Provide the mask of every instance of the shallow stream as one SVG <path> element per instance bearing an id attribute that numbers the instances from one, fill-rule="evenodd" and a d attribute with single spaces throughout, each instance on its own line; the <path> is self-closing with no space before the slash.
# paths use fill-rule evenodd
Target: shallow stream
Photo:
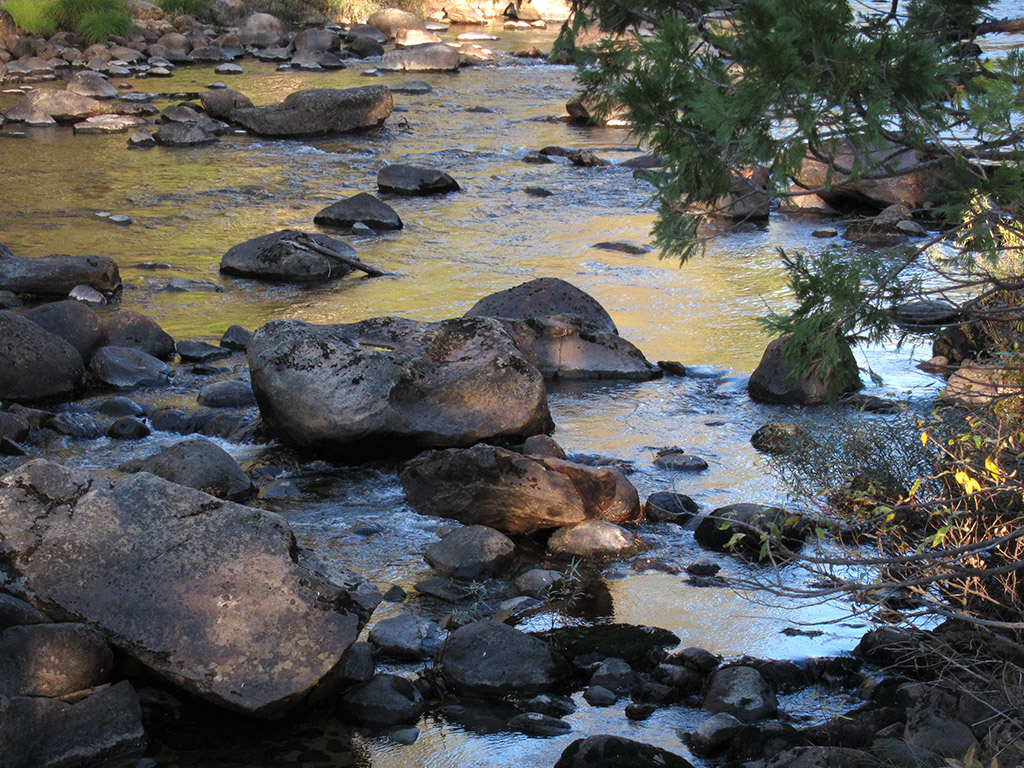
<path id="1" fill-rule="evenodd" d="M 221 77 L 205 66 L 179 70 L 173 78 L 124 80 L 135 92 L 198 93 L 219 79 L 264 104 L 303 88 L 427 81 L 431 94 L 395 94 L 396 111 L 383 129 L 372 135 L 301 141 L 272 141 L 235 133 L 211 147 L 128 151 L 125 136 L 73 136 L 70 128 L 29 129 L 19 139 L 9 124 L 0 137 L 0 156 L 9 177 L 0 186 L 0 239 L 21 257 L 61 253 L 107 255 L 117 260 L 126 286 L 118 306 L 152 315 L 174 338 L 216 341 L 231 323 L 253 329 L 276 317 L 292 317 L 316 323 L 351 322 L 386 314 L 433 321 L 460 315 L 484 295 L 542 276 L 561 277 L 593 295 L 610 313 L 622 334 L 653 360 L 673 360 L 714 369 L 708 378 L 667 378 L 645 383 L 587 383 L 553 386 L 550 396 L 556 439 L 570 453 L 593 454 L 632 462 L 640 497 L 664 489 L 690 494 L 704 510 L 739 501 L 786 503 L 785 490 L 772 479 L 748 438 L 763 422 L 816 419 L 817 414 L 750 403 L 743 384 L 769 340 L 759 332 L 757 317 L 789 300 L 776 249 L 819 249 L 827 243 L 809 236 L 820 222 L 780 217 L 711 242 L 705 255 L 686 265 L 593 248 L 599 241 L 649 242 L 651 188 L 620 163 L 641 153 L 624 128 L 576 128 L 559 119 L 574 92 L 573 69 L 509 57 L 506 52 L 534 46 L 549 50 L 555 31 L 510 32 L 494 27 L 499 66 L 470 68 L 455 74 L 398 74 L 370 79 L 366 62 L 332 73 L 285 72 L 246 58 L 244 75 Z M 868 626 L 865 620 L 844 620 L 844 606 L 762 605 L 727 587 L 691 587 L 679 570 L 700 554 L 690 532 L 662 523 L 639 528 L 651 547 L 642 562 L 610 565 L 605 571 L 606 596 L 589 620 L 650 624 L 673 630 L 684 642 L 722 654 L 798 659 L 848 652 Z M 452 523 L 415 514 L 406 506 L 393 472 L 315 464 L 293 473 L 299 495 L 257 502 L 285 514 L 304 543 L 328 550 L 383 588 L 398 585 L 411 595 L 415 583 L 433 575 L 421 555 Z M 374 192 L 380 166 L 401 161 L 441 168 L 459 180 L 463 191 L 440 197 L 390 199 L 406 229 L 382 236 L 348 238 L 362 260 L 395 274 L 389 278 L 345 280 L 321 289 L 273 286 L 218 275 L 222 253 L 243 240 L 286 227 L 314 231 L 313 216 L 326 205 L 357 192 Z M 367 763 L 373 766 L 551 766 L 568 742 L 588 733 L 615 732 L 688 754 L 679 733 L 700 724 L 702 712 L 670 707 L 640 724 L 625 719 L 622 704 L 602 710 L 581 704 L 569 735 L 545 740 L 501 732 L 485 734 L 425 717 L 417 744 L 400 747 L 381 735 L 362 735 L 325 764 Z M 883 379 L 870 392 L 926 404 L 936 384 L 912 366 L 929 348 L 862 350 L 860 359 Z M 53 448 L 55 456 L 71 464 L 104 471 L 180 437 L 157 432 L 141 443 L 71 441 Z M 613 164 L 595 168 L 524 163 L 524 155 L 548 145 L 590 149 Z M 711 468 L 693 476 L 654 468 L 655 448 L 676 445 L 707 459 Z M 185 377 L 150 403 L 195 403 L 195 377 Z M 822 719 L 832 703 L 800 700 L 787 707 L 794 716 Z M 222 444 L 246 466 L 259 465 L 265 447 Z M 213 283 L 223 291 L 163 291 L 173 277 Z M 815 637 L 781 635 L 781 630 L 821 620 L 836 620 Z M 720 556 L 725 577 L 748 568 L 730 557 Z M 119 228 L 99 213 L 128 214 L 135 223 Z M 290 764 L 293 752 L 268 750 L 274 763 Z M 0 94 L 0 110 L 10 107 L 17 95 Z M 552 195 L 535 198 L 525 188 L 542 187 Z M 399 609 L 384 603 L 375 619 Z M 580 620 L 544 615 L 537 622 Z M 160 108 L 181 99 L 157 99 Z"/>

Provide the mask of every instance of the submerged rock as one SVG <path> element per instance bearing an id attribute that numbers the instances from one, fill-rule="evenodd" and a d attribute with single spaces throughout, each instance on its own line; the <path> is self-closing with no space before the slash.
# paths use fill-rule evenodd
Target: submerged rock
<path id="1" fill-rule="evenodd" d="M 363 458 L 385 450 L 468 445 L 487 439 L 513 440 L 548 431 L 552 426 L 542 376 L 525 361 L 497 322 L 485 320 L 453 320 L 427 324 L 402 318 L 376 318 L 353 324 L 317 326 L 290 320 L 275 320 L 256 331 L 248 349 L 252 386 L 266 424 L 275 435 L 295 445 L 324 451 L 334 456 Z"/>
<path id="2" fill-rule="evenodd" d="M 645 380 L 658 377 L 661 370 L 649 362 L 638 348 L 620 337 L 610 316 L 593 297 L 565 281 L 555 278 L 539 278 L 512 288 L 492 294 L 480 300 L 466 313 L 464 317 L 492 317 L 500 320 L 515 340 L 521 351 L 546 377 L 581 379 L 619 378 Z"/>
<path id="3" fill-rule="evenodd" d="M 227 502 L 144 472 L 111 482 L 75 474 L 52 462 L 33 460 L 0 480 L 0 544 L 6 588 L 19 597 L 48 606 L 59 615 L 95 626 L 112 645 L 158 676 L 220 706 L 258 716 L 275 717 L 294 707 L 337 662 L 357 636 L 380 594 L 343 568 L 321 565 L 312 554 L 299 549 L 287 523 L 277 515 Z"/>
<path id="4" fill-rule="evenodd" d="M 285 98 L 280 104 L 264 106 L 235 108 L 230 114 L 231 120 L 257 135 L 301 137 L 348 133 L 376 127 L 384 123 L 394 109 L 391 91 L 384 85 L 376 85 L 347 89 L 313 89 L 294 92 Z"/>
<path id="5" fill-rule="evenodd" d="M 641 512 L 637 491 L 617 469 L 603 467 L 589 467 L 562 460 L 524 455 L 496 446 L 477 445 L 467 449 L 454 449 L 425 453 L 408 463 L 399 476 L 410 505 L 419 513 L 454 518 L 466 524 L 483 525 L 506 532 L 522 532 L 563 526 L 590 520 L 628 522 L 640 520 Z"/>

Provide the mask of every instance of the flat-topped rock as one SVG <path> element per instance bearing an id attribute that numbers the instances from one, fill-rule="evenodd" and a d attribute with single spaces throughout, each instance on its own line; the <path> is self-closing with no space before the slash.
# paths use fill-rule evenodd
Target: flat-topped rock
<path id="1" fill-rule="evenodd" d="M 381 84 L 348 89 L 314 89 L 298 91 L 289 95 L 278 105 L 235 108 L 230 114 L 231 120 L 257 135 L 301 137 L 348 133 L 381 126 L 392 113 L 393 101 L 390 90 Z"/>

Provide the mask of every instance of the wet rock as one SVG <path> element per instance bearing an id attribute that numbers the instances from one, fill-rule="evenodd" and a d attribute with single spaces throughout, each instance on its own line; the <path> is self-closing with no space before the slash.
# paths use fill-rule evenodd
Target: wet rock
<path id="1" fill-rule="evenodd" d="M 590 685 L 584 692 L 583 697 L 591 706 L 598 707 L 609 707 L 614 705 L 619 699 L 619 695 L 606 687 L 599 685 Z"/>
<path id="2" fill-rule="evenodd" d="M 500 319 L 526 357 L 548 378 L 620 378 L 644 380 L 657 377 L 660 373 L 635 346 L 620 337 L 609 315 L 594 298 L 563 280 L 552 278 L 540 278 L 483 298 L 466 313 L 464 317 L 492 317 Z"/>
<path id="3" fill-rule="evenodd" d="M 233 350 L 245 351 L 252 337 L 252 332 L 239 325 L 231 325 L 225 331 L 220 340 L 220 345 L 225 348 Z"/>
<path id="4" fill-rule="evenodd" d="M 504 624 L 484 621 L 465 625 L 451 634 L 441 651 L 438 662 L 438 670 L 450 687 L 460 694 L 496 698 L 500 698 L 513 693 L 524 696 L 532 696 L 560 686 L 567 680 L 569 672 L 568 664 L 543 641 Z"/>
<path id="5" fill-rule="evenodd" d="M 238 30 L 239 41 L 244 46 L 254 46 L 262 48 L 273 46 L 278 44 L 285 32 L 284 22 L 269 13 L 252 13 L 245 17 Z"/>
<path id="6" fill-rule="evenodd" d="M 193 438 L 176 443 L 149 457 L 135 460 L 121 467 L 122 471 L 139 472 L 149 472 L 173 483 L 197 489 L 219 498 L 237 500 L 250 496 L 254 490 L 253 485 L 234 459 L 224 450 L 209 440 L 202 438 Z"/>
<path id="7" fill-rule="evenodd" d="M 71 411 L 58 413 L 44 419 L 43 425 L 59 434 L 79 439 L 92 440 L 103 436 L 105 432 L 104 426 L 90 414 Z"/>
<path id="8" fill-rule="evenodd" d="M 535 568 L 520 575 L 514 580 L 514 584 L 520 594 L 539 599 L 546 599 L 561 581 L 563 574 L 559 571 Z"/>
<path id="9" fill-rule="evenodd" d="M 444 642 L 444 634 L 435 622 L 408 613 L 404 613 L 395 617 L 379 621 L 370 629 L 369 642 L 383 655 L 401 659 L 413 659 L 418 660 L 432 658 Z"/>
<path id="10" fill-rule="evenodd" d="M 223 347 L 199 341 L 183 340 L 176 343 L 176 351 L 183 362 L 208 362 L 229 357 L 232 352 Z"/>
<path id="11" fill-rule="evenodd" d="M 176 349 L 174 339 L 162 329 L 156 321 L 140 313 L 132 311 L 123 311 L 106 318 L 106 336 L 108 345 L 137 349 L 160 359 L 169 358 L 175 354 Z"/>
<path id="12" fill-rule="evenodd" d="M 696 456 L 677 450 L 668 450 L 666 451 L 659 451 L 654 461 L 655 466 L 663 469 L 686 472 L 700 472 L 708 469 L 708 465 L 706 461 L 700 457 Z"/>
<path id="13" fill-rule="evenodd" d="M 517 715 L 510 719 L 507 726 L 510 731 L 514 731 L 537 737 L 550 737 L 562 735 L 571 731 L 573 727 L 568 723 L 556 717 L 535 712 L 529 712 Z"/>
<path id="14" fill-rule="evenodd" d="M 571 658 L 597 656 L 603 658 L 620 658 L 630 663 L 646 659 L 651 653 L 667 647 L 677 646 L 679 638 L 671 632 L 662 628 L 616 623 L 584 627 L 568 627 L 551 630 L 543 635 L 552 645 Z"/>
<path id="15" fill-rule="evenodd" d="M 0 633 L 0 696 L 34 696 L 57 697 L 107 683 L 113 664 L 113 655 L 103 636 L 93 628 L 77 623 L 37 623 L 32 625 L 11 627 Z"/>
<path id="16" fill-rule="evenodd" d="M 662 663 L 656 667 L 654 674 L 657 681 L 674 689 L 681 694 L 691 694 L 699 691 L 703 681 L 701 674 L 689 666 L 676 664 Z"/>
<path id="17" fill-rule="evenodd" d="M 119 92 L 102 74 L 87 70 L 76 72 L 69 80 L 65 89 L 69 92 L 96 99 L 110 99 L 119 97 Z"/>
<path id="18" fill-rule="evenodd" d="M 751 437 L 750 442 L 755 449 L 765 454 L 788 454 L 809 447 L 810 439 L 804 430 L 794 424 L 786 423 L 770 423 L 759 427 Z"/>
<path id="19" fill-rule="evenodd" d="M 197 399 L 198 405 L 214 408 L 248 408 L 256 405 L 255 395 L 249 382 L 232 380 L 226 381 L 214 382 L 203 387 Z"/>
<path id="20" fill-rule="evenodd" d="M 149 427 L 145 422 L 138 418 L 133 416 L 125 416 L 117 419 L 111 424 L 106 433 L 108 437 L 115 439 L 126 440 L 139 440 L 150 435 L 151 431 Z"/>
<path id="21" fill-rule="evenodd" d="M 379 674 L 366 683 L 358 685 L 342 696 L 342 711 L 350 719 L 363 725 L 382 726 L 414 722 L 426 711 L 426 705 L 421 694 L 408 679 L 388 674 Z"/>
<path id="22" fill-rule="evenodd" d="M 197 123 L 189 122 L 183 123 L 173 122 L 162 124 L 153 135 L 155 143 L 165 146 L 201 146 L 218 142 L 218 137 Z"/>
<path id="23" fill-rule="evenodd" d="M 695 755 L 702 757 L 713 756 L 727 750 L 732 742 L 746 727 L 745 723 L 727 712 L 720 712 L 707 719 L 693 732 L 689 736 L 689 745 Z"/>
<path id="24" fill-rule="evenodd" d="M 459 50 L 445 43 L 425 43 L 418 45 L 404 47 L 385 52 L 381 58 L 378 66 L 381 70 L 404 71 L 456 71 L 462 63 L 462 57 Z"/>
<path id="25" fill-rule="evenodd" d="M 212 118 L 218 120 L 230 121 L 232 114 L 235 110 L 254 106 L 250 98 L 235 89 L 224 88 L 217 90 L 211 90 L 203 92 L 200 98 L 203 107 L 207 115 Z"/>
<path id="26" fill-rule="evenodd" d="M 640 518 L 639 500 L 635 489 L 621 473 L 611 468 L 593 468 L 560 460 L 526 456 L 495 446 L 477 445 L 471 448 L 424 453 L 407 464 L 399 476 L 409 504 L 419 513 L 455 518 L 466 524 L 484 525 L 506 532 L 521 532 L 568 525 L 592 519 L 626 523 Z"/>
<path id="27" fill-rule="evenodd" d="M 145 130 L 138 130 L 133 132 L 129 138 L 128 147 L 138 149 L 151 148 L 156 146 L 156 141 L 151 133 Z"/>
<path id="28" fill-rule="evenodd" d="M 519 708 L 528 712 L 535 712 L 559 718 L 571 714 L 577 710 L 575 702 L 567 696 L 560 696 L 549 694 L 541 694 L 518 703 Z"/>
<path id="29" fill-rule="evenodd" d="M 171 368 L 159 359 L 140 350 L 127 347 L 109 345 L 100 348 L 92 357 L 88 368 L 90 376 L 95 382 L 103 386 L 127 390 L 143 387 L 159 386 L 167 384 L 170 380 Z"/>
<path id="30" fill-rule="evenodd" d="M 224 292 L 223 286 L 213 282 L 180 278 L 173 278 L 160 290 L 171 292 L 198 292 L 219 293 Z"/>
<path id="31" fill-rule="evenodd" d="M 624 659 L 611 657 L 597 665 L 591 675 L 589 682 L 591 686 L 600 686 L 619 694 L 625 694 L 637 683 L 637 677 L 632 668 Z"/>
<path id="32" fill-rule="evenodd" d="M 391 92 L 385 85 L 376 85 L 345 89 L 313 89 L 294 92 L 285 98 L 280 104 L 236 109 L 231 112 L 231 120 L 257 135 L 281 137 L 301 137 L 350 133 L 380 126 L 391 114 L 394 105 Z"/>
<path id="33" fill-rule="evenodd" d="M 60 254 L 33 258 L 17 257 L 0 251 L 0 289 L 20 294 L 48 297 L 64 297 L 78 285 L 88 285 L 107 295 L 113 294 L 122 287 L 117 265 L 111 258 L 98 256 L 72 256 Z"/>
<path id="34" fill-rule="evenodd" d="M 613 735 L 595 735 L 572 742 L 562 753 L 554 768 L 621 768 L 625 766 L 637 768 L 694 768 L 689 762 L 680 756 L 661 748 Z"/>
<path id="35" fill-rule="evenodd" d="M 68 122 L 79 121 L 89 117 L 113 112 L 113 108 L 108 104 L 95 99 L 72 92 L 48 88 L 39 88 L 26 93 L 19 102 L 6 112 L 6 120 L 13 122 L 24 121 L 35 115 L 44 115 L 58 122 Z"/>
<path id="36" fill-rule="evenodd" d="M 560 528 L 550 537 L 547 545 L 548 551 L 555 555 L 572 555 L 587 559 L 615 557 L 627 557 L 643 548 L 643 542 L 639 537 L 612 523 L 601 520 L 589 520 Z"/>
<path id="37" fill-rule="evenodd" d="M 362 458 L 384 449 L 402 449 L 471 444 L 486 439 L 514 439 L 544 432 L 552 428 L 543 379 L 522 357 L 496 322 L 484 320 L 454 320 L 428 324 L 402 318 L 378 318 L 347 325 L 316 326 L 289 320 L 275 320 L 256 331 L 248 350 L 252 385 L 265 422 L 275 435 L 301 447 L 330 449 L 335 456 L 347 453 Z"/>
<path id="38" fill-rule="evenodd" d="M 840 747 L 818 746 L 808 746 L 806 747 L 794 747 L 775 754 L 766 761 L 766 768 L 879 768 L 879 761 L 869 753 L 859 750 Z"/>
<path id="39" fill-rule="evenodd" d="M 227 251 L 221 259 L 220 272 L 229 275 L 247 277 L 273 282 L 319 283 L 341 278 L 352 272 L 352 267 L 343 261 L 325 254 L 323 250 L 338 254 L 343 258 L 356 259 L 356 251 L 346 243 L 318 233 L 307 234 L 289 228 L 257 237 L 234 246 Z"/>
<path id="40" fill-rule="evenodd" d="M 644 506 L 644 518 L 653 522 L 667 522 L 682 525 L 698 513 L 700 507 L 688 496 L 683 494 L 668 492 L 655 492 L 648 497 Z"/>
<path id="41" fill-rule="evenodd" d="M 701 520 L 694 532 L 694 536 L 699 546 L 716 551 L 739 551 L 755 556 L 761 551 L 765 536 L 775 542 L 779 541 L 789 548 L 798 549 L 806 537 L 806 522 L 798 515 L 792 514 L 782 508 L 750 503 L 740 503 L 718 508 Z M 736 534 L 742 534 L 742 538 L 733 541 Z"/>
<path id="42" fill-rule="evenodd" d="M 70 396 L 82 382 L 84 375 L 84 364 L 78 351 L 66 341 L 29 320 L 7 311 L 0 311 L 0 400 L 27 402 Z"/>
<path id="43" fill-rule="evenodd" d="M 71 705 L 56 699 L 37 697 L 11 697 L 0 710 L 0 734 L 3 738 L 5 766 L 66 766 L 70 768 L 81 768 L 103 764 L 108 760 L 142 756 L 146 743 L 138 697 L 129 682 L 121 682 L 111 687 L 101 689 Z"/>
<path id="44" fill-rule="evenodd" d="M 358 684 L 368 682 L 375 674 L 374 650 L 370 642 L 354 642 L 345 651 L 337 665 L 323 678 L 310 695 L 309 705 L 316 708 L 336 706 L 340 693 Z"/>
<path id="45" fill-rule="evenodd" d="M 347 51 L 358 58 L 374 58 L 382 56 L 385 52 L 384 46 L 376 40 L 366 35 L 359 35 L 349 40 L 346 47 Z"/>
<path id="46" fill-rule="evenodd" d="M 715 562 L 704 553 L 686 566 L 686 572 L 694 576 L 703 577 L 714 577 L 721 569 L 720 565 Z"/>
<path id="47" fill-rule="evenodd" d="M 911 746 L 901 739 L 893 738 L 878 738 L 870 745 L 870 753 L 883 765 L 898 768 L 940 768 L 947 765 L 946 761 L 940 756 L 925 748 Z"/>
<path id="48" fill-rule="evenodd" d="M 23 442 L 29 437 L 30 425 L 26 419 L 14 413 L 4 412 L 0 412 L 0 439 L 5 439 L 18 442 Z"/>
<path id="49" fill-rule="evenodd" d="M 384 35 L 386 39 L 378 41 L 384 42 L 388 39 L 393 39 L 400 29 L 425 29 L 423 21 L 413 13 L 395 8 L 384 8 L 373 13 L 368 17 L 366 25 L 360 25 L 359 34 L 367 34 L 363 27 L 368 26 L 374 28 Z"/>
<path id="50" fill-rule="evenodd" d="M 102 319 L 91 309 L 80 302 L 69 300 L 44 304 L 25 311 L 23 316 L 53 334 L 63 339 L 76 349 L 85 361 L 89 360 L 92 354 L 105 342 L 105 330 Z"/>
<path id="51" fill-rule="evenodd" d="M 98 412 L 104 415 L 114 417 L 135 416 L 137 417 L 145 415 L 145 409 L 139 404 L 133 400 L 125 396 L 115 396 L 104 399 L 97 408 Z"/>
<path id="52" fill-rule="evenodd" d="M 398 230 L 403 228 L 402 221 L 393 208 L 372 195 L 365 193 L 360 193 L 335 203 L 321 210 L 314 218 L 314 223 L 320 226 L 334 227 L 342 229 L 350 229 L 359 221 L 373 230 Z"/>
<path id="53" fill-rule="evenodd" d="M 146 123 L 146 119 L 127 115 L 99 115 L 74 124 L 73 129 L 74 134 L 79 135 L 121 133 L 138 128 Z"/>
<path id="54" fill-rule="evenodd" d="M 625 253 L 631 255 L 641 255 L 649 253 L 653 250 L 651 246 L 644 244 L 640 244 L 629 241 L 602 241 L 590 246 L 595 249 Z"/>
<path id="55" fill-rule="evenodd" d="M 460 187 L 454 179 L 443 171 L 402 164 L 385 165 L 378 173 L 377 180 L 378 187 L 381 192 L 412 196 L 438 194 L 459 191 Z"/>
<path id="56" fill-rule="evenodd" d="M 20 597 L 53 606 L 59 612 L 95 626 L 117 648 L 154 673 L 208 701 L 252 715 L 270 717 L 288 712 L 338 661 L 380 599 L 376 590 L 339 566 L 320 562 L 314 555 L 298 548 L 291 530 L 280 516 L 226 502 L 144 472 L 111 482 L 77 475 L 51 462 L 33 460 L 0 480 L 0 542 L 10 591 Z"/>
<path id="57" fill-rule="evenodd" d="M 840 366 L 824 381 L 820 380 L 817 365 L 793 378 L 793 365 L 787 358 L 783 350 L 787 337 L 774 340 L 768 344 L 760 362 L 748 381 L 748 392 L 751 399 L 758 402 L 782 404 L 817 405 L 826 403 L 832 397 L 859 389 L 861 385 L 856 362 L 850 350 L 846 349 Z"/>
<path id="58" fill-rule="evenodd" d="M 919 300 L 904 303 L 894 309 L 894 313 L 899 324 L 909 328 L 935 328 L 955 324 L 963 319 L 959 308 L 950 302 L 943 300 Z"/>
<path id="59" fill-rule="evenodd" d="M 528 438 L 523 444 L 520 449 L 523 454 L 531 456 L 543 457 L 559 459 L 566 459 L 566 453 L 559 444 L 548 435 L 536 435 Z"/>
<path id="60" fill-rule="evenodd" d="M 480 525 L 471 525 L 457 529 L 429 548 L 425 554 L 425 558 L 430 565 L 446 574 L 454 577 L 471 579 L 483 573 L 494 571 L 510 559 L 515 550 L 515 545 L 508 537 L 496 530 Z"/>
<path id="61" fill-rule="evenodd" d="M 712 674 L 702 707 L 713 714 L 722 712 L 730 714 L 745 723 L 753 723 L 775 715 L 778 708 L 777 700 L 773 691 L 757 669 L 746 666 L 735 666 L 719 669 Z"/>

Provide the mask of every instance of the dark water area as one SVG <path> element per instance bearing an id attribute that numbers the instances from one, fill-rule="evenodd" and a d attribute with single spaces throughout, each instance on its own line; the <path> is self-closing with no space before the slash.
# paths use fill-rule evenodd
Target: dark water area
<path id="1" fill-rule="evenodd" d="M 136 92 L 167 94 L 200 92 L 219 79 L 263 105 L 301 88 L 427 82 L 433 91 L 422 95 L 395 94 L 396 112 L 379 132 L 331 139 L 271 140 L 233 133 L 210 147 L 128 151 L 125 136 L 74 136 L 69 128 L 28 129 L 16 139 L 9 124 L 0 136 L 0 160 L 9 177 L 0 186 L 0 239 L 18 255 L 101 254 L 117 260 L 126 286 L 117 307 L 153 316 L 176 339 L 216 340 L 233 323 L 252 329 L 281 316 L 317 323 L 345 323 L 388 314 L 429 321 L 459 316 L 483 296 L 544 275 L 563 278 L 594 296 L 611 314 L 621 335 L 638 345 L 650 360 L 675 360 L 718 370 L 708 378 L 669 378 L 643 383 L 583 383 L 553 386 L 549 396 L 557 441 L 571 454 L 597 455 L 628 462 L 641 497 L 662 489 L 687 493 L 705 510 L 736 502 L 788 503 L 786 494 L 748 438 L 769 420 L 807 423 L 864 418 L 862 414 L 761 406 L 747 399 L 744 382 L 767 344 L 756 319 L 790 301 L 777 249 L 817 249 L 827 245 L 810 235 L 820 221 L 780 217 L 711 242 L 705 255 L 687 264 L 592 248 L 599 241 L 649 242 L 651 187 L 621 163 L 642 153 L 625 128 L 575 128 L 560 118 L 575 90 L 573 69 L 511 58 L 507 52 L 533 46 L 549 49 L 556 31 L 508 32 L 496 26 L 498 65 L 445 74 L 421 73 L 367 77 L 367 63 L 330 73 L 285 72 L 246 58 L 244 75 L 221 77 L 205 66 L 180 69 L 169 79 L 118 79 Z M 601 597 L 586 615 L 541 614 L 519 625 L 528 630 L 575 622 L 616 621 L 665 627 L 690 644 L 718 653 L 799 660 L 848 652 L 869 626 L 867 619 L 848 619 L 848 606 L 765 601 L 729 587 L 693 587 L 679 570 L 700 554 L 691 532 L 668 524 L 644 524 L 638 530 L 649 546 L 642 559 L 610 564 L 601 570 Z M 707 714 L 681 705 L 663 708 L 642 724 L 626 720 L 621 707 L 592 708 L 578 697 L 571 735 L 542 739 L 424 717 L 418 742 L 404 747 L 377 733 L 351 733 L 329 718 L 267 727 L 261 742 L 248 725 L 220 724 L 220 743 L 177 741 L 190 728 L 170 725 L 161 765 L 194 765 L 542 766 L 552 765 L 569 741 L 590 733 L 618 733 L 690 756 L 680 734 L 696 727 Z M 412 595 L 414 584 L 433 575 L 422 554 L 452 523 L 416 514 L 407 506 L 392 467 L 347 467 L 282 459 L 277 447 L 218 442 L 250 470 L 278 466 L 271 479 L 293 483 L 295 496 L 266 495 L 255 503 L 285 515 L 303 543 L 328 552 L 384 589 L 397 585 Z M 437 167 L 455 176 L 463 191 L 440 197 L 388 199 L 406 224 L 403 231 L 372 237 L 346 237 L 362 260 L 393 274 L 379 279 L 348 278 L 323 288 L 273 286 L 219 275 L 220 257 L 233 244 L 285 227 L 314 232 L 313 215 L 342 197 L 375 189 L 376 170 L 394 161 Z M 926 408 L 938 384 L 912 367 L 931 350 L 923 343 L 858 351 L 861 362 L 883 382 L 867 390 Z M 70 465 L 104 472 L 181 437 L 159 432 L 141 443 L 67 440 L 53 445 L 49 455 Z M 589 149 L 612 163 L 600 168 L 525 164 L 526 154 L 549 145 Z M 796 719 L 815 723 L 849 702 L 842 693 L 784 699 L 782 707 Z M 181 370 L 170 390 L 135 394 L 151 405 L 195 406 L 196 389 L 207 380 Z M 675 445 L 707 459 L 709 470 L 693 475 L 655 468 L 654 452 Z M 715 556 L 725 578 L 749 575 L 750 567 L 730 556 Z M 173 292 L 165 289 L 173 277 L 208 282 L 212 290 Z M 247 375 L 238 355 L 226 364 L 224 378 Z M 781 633 L 825 620 L 818 635 Z M 135 223 L 116 227 L 102 213 L 128 214 Z M 409 608 L 383 603 L 373 621 Z M 18 96 L 4 92 L 0 109 L 9 109 Z M 161 108 L 181 100 L 163 95 L 154 102 Z M 532 186 L 552 192 L 542 199 L 526 192 Z"/>

